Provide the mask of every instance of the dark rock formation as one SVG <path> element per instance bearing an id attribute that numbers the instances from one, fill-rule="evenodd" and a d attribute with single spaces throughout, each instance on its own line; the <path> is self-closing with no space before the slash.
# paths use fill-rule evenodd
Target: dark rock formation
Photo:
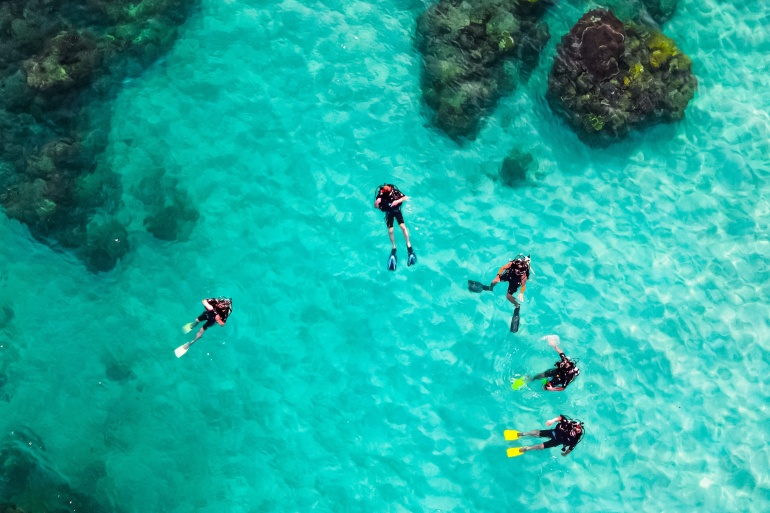
<path id="1" fill-rule="evenodd" d="M 15 314 L 12 308 L 8 305 L 3 305 L 0 309 L 0 328 L 5 327 L 13 318 Z"/>
<path id="2" fill-rule="evenodd" d="M 128 248 L 126 230 L 115 221 L 103 222 L 94 219 L 112 219 L 120 205 L 122 188 L 117 176 L 104 163 L 97 169 L 97 158 L 106 146 L 109 129 L 108 104 L 118 93 L 126 77 L 139 74 L 173 44 L 177 27 L 197 4 L 199 0 L 88 0 L 84 2 L 65 2 L 61 0 L 7 0 L 0 3 L 0 170 L 12 170 L 0 173 L 0 202 L 8 216 L 26 224 L 33 236 L 43 241 L 75 249 L 93 271 L 109 271 Z"/>
<path id="3" fill-rule="evenodd" d="M 483 118 L 496 103 L 500 96 L 512 90 L 514 82 L 504 68 L 505 62 L 518 57 L 520 64 L 520 76 L 526 79 L 537 64 L 540 52 L 549 38 L 547 26 L 538 20 L 550 4 L 547 0 L 440 0 L 421 15 L 417 24 L 417 45 L 424 58 L 422 81 L 423 96 L 426 103 L 434 111 L 433 122 L 451 138 L 475 138 Z"/>
<path id="4" fill-rule="evenodd" d="M 592 10 L 585 14 L 560 42 L 549 77 L 547 99 L 552 109 L 564 117 L 582 140 L 595 145 L 605 145 L 625 136 L 633 128 L 641 127 L 651 123 L 676 121 L 682 118 L 687 105 L 694 95 L 697 81 L 691 70 L 691 61 L 670 39 L 652 27 L 629 22 L 622 24 L 610 11 Z"/>
<path id="5" fill-rule="evenodd" d="M 501 181 L 504 186 L 511 187 L 518 187 L 524 185 L 527 181 L 529 172 L 533 172 L 537 169 L 538 165 L 531 154 L 520 149 L 514 148 L 504 160 L 501 167 L 499 175 Z"/>
<path id="6" fill-rule="evenodd" d="M 104 507 L 91 497 L 72 489 L 65 478 L 57 473 L 45 460 L 45 448 L 40 438 L 28 429 L 23 428 L 13 431 L 0 446 L 0 499 L 0 512 L 26 512 L 30 513 L 47 512 L 83 511 L 95 513 L 113 511 Z"/>
<path id="7" fill-rule="evenodd" d="M 64 89 L 82 86 L 95 70 L 101 59 L 94 39 L 87 35 L 80 34 L 76 32 L 65 32 L 58 35 L 48 42 L 45 49 L 42 53 L 24 61 L 22 65 L 27 75 L 27 84 L 33 89 L 43 92 L 53 89 Z"/>
<path id="8" fill-rule="evenodd" d="M 124 226 L 114 219 L 109 219 L 105 221 L 94 220 L 88 225 L 86 231 L 87 244 L 84 250 L 84 259 L 91 270 L 97 272 L 107 271 L 112 269 L 120 258 L 124 256 L 128 249 L 127 232 Z"/>
<path id="9" fill-rule="evenodd" d="M 199 216 L 198 210 L 190 206 L 192 202 L 186 193 L 178 187 L 178 181 L 165 175 L 164 169 L 156 169 L 143 179 L 131 192 L 140 200 L 151 213 L 144 220 L 144 225 L 148 232 L 160 240 L 173 241 L 182 241 L 188 239 Z"/>
<path id="10" fill-rule="evenodd" d="M 137 378 L 135 374 L 131 369 L 131 367 L 125 362 L 119 361 L 113 357 L 107 355 L 103 360 L 105 367 L 105 373 L 107 378 L 112 381 L 119 382 L 123 382 Z"/>

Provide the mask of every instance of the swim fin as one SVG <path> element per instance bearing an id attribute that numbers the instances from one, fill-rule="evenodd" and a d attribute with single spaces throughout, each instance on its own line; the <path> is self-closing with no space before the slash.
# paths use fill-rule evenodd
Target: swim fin
<path id="1" fill-rule="evenodd" d="M 526 385 L 526 381 L 527 382 L 525 378 L 518 378 L 512 382 L 511 388 L 514 390 L 518 390 Z"/>
<path id="2" fill-rule="evenodd" d="M 195 323 L 188 323 L 183 326 L 183 333 L 189 333 L 191 332 L 195 325 Z"/>
<path id="3" fill-rule="evenodd" d="M 391 253 L 388 259 L 388 265 L 387 263 L 388 270 L 393 271 L 395 271 L 397 267 L 397 264 L 396 249 L 392 249 Z"/>
<path id="4" fill-rule="evenodd" d="M 179 358 L 185 354 L 188 350 L 192 344 L 193 343 L 186 343 L 182 345 L 175 349 L 175 355 Z"/>
<path id="5" fill-rule="evenodd" d="M 504 439 L 510 441 L 515 440 L 519 438 L 519 431 L 515 430 L 505 430 L 504 433 Z"/>
<path id="6" fill-rule="evenodd" d="M 484 291 L 488 291 L 492 289 L 489 286 L 479 282 L 471 280 L 468 280 L 468 287 L 469 291 L 477 293 Z"/>
<path id="7" fill-rule="evenodd" d="M 514 333 L 518 331 L 519 327 L 520 315 L 519 316 L 520 310 L 520 306 L 515 308 L 512 318 L 510 327 L 510 331 Z"/>
<path id="8" fill-rule="evenodd" d="M 522 449 L 518 447 L 514 448 L 508 448 L 507 451 L 507 455 L 510 459 L 511 458 L 520 456 L 525 453 L 519 449 Z"/>
<path id="9" fill-rule="evenodd" d="M 416 256 L 413 251 L 411 247 L 408 247 L 408 258 L 407 265 L 410 266 L 416 264 Z"/>

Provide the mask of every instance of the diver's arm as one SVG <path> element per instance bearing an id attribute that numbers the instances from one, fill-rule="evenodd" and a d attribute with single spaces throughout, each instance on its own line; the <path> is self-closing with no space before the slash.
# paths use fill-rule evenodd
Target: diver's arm
<path id="1" fill-rule="evenodd" d="M 223 326 L 225 325 L 225 321 L 223 321 L 219 314 L 216 314 L 215 320 L 219 325 Z"/>
<path id="2" fill-rule="evenodd" d="M 408 196 L 402 196 L 402 197 L 392 202 L 391 205 L 393 207 L 400 205 L 400 204 L 408 199 Z"/>
<path id="3" fill-rule="evenodd" d="M 498 271 L 497 275 L 496 276 L 492 281 L 490 284 L 490 290 L 492 290 L 496 284 L 500 282 L 500 277 L 503 273 L 504 271 L 510 267 L 511 263 L 509 262 L 501 267 Z"/>
<path id="4" fill-rule="evenodd" d="M 546 384 L 545 389 L 548 391 L 561 391 L 565 390 L 566 387 L 553 387 L 550 382 Z"/>
<path id="5" fill-rule="evenodd" d="M 205 299 L 201 301 L 203 305 L 208 311 L 211 311 L 215 308 L 208 302 L 209 301 Z"/>
<path id="6" fill-rule="evenodd" d="M 561 455 L 563 456 L 567 456 L 574 448 L 574 446 L 570 447 L 565 451 L 566 450 L 562 450 Z"/>
<path id="7" fill-rule="evenodd" d="M 561 415 L 553 419 L 546 421 L 546 425 L 549 426 L 550 426 L 554 423 L 563 420 L 562 416 Z"/>

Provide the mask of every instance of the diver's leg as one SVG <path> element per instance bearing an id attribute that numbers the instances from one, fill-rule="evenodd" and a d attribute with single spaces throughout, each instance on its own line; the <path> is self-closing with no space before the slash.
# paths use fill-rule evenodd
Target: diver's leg
<path id="1" fill-rule="evenodd" d="M 530 446 L 526 446 L 520 447 L 520 452 L 525 452 L 533 450 L 541 450 L 545 449 L 545 446 L 542 442 L 541 444 Z"/>
<path id="2" fill-rule="evenodd" d="M 409 236 L 409 232 L 405 224 L 401 223 L 399 225 L 403 233 L 404 237 L 406 241 L 407 248 L 411 248 L 411 244 Z"/>

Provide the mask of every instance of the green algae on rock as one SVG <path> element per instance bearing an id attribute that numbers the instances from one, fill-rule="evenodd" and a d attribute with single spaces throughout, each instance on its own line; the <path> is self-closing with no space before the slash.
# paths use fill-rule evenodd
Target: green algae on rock
<path id="1" fill-rule="evenodd" d="M 126 227 L 118 227 L 114 217 L 121 204 L 122 187 L 118 176 L 105 161 L 97 163 L 106 146 L 109 129 L 109 104 L 118 94 L 126 77 L 137 75 L 171 47 L 177 35 L 177 28 L 198 4 L 198 0 L 89 0 L 75 3 L 52 0 L 8 0 L 0 4 L 0 165 L 6 172 L 0 173 L 0 202 L 7 216 L 25 223 L 34 237 L 47 243 L 73 249 L 92 271 L 109 271 L 128 250 Z M 92 221 L 97 218 L 113 220 L 106 223 Z M 186 220 L 196 217 L 185 211 Z"/>
<path id="2" fill-rule="evenodd" d="M 430 7 L 419 17 L 417 25 L 417 45 L 423 56 L 422 88 L 424 101 L 433 111 L 432 122 L 453 139 L 475 138 L 483 118 L 494 106 L 500 97 L 513 89 L 514 81 L 504 68 L 505 62 L 516 59 L 519 63 L 519 76 L 525 80 L 537 64 L 541 51 L 549 39 L 548 27 L 539 19 L 551 3 L 546 0 L 442 0 Z"/>
<path id="3" fill-rule="evenodd" d="M 622 23 L 611 12 L 599 9 L 587 12 L 560 41 L 548 81 L 547 100 L 552 109 L 564 118 L 583 141 L 593 145 L 605 145 L 624 137 L 633 129 L 654 123 L 680 120 L 697 87 L 697 80 L 691 70 L 692 62 L 671 40 L 655 28 L 630 22 Z"/>

